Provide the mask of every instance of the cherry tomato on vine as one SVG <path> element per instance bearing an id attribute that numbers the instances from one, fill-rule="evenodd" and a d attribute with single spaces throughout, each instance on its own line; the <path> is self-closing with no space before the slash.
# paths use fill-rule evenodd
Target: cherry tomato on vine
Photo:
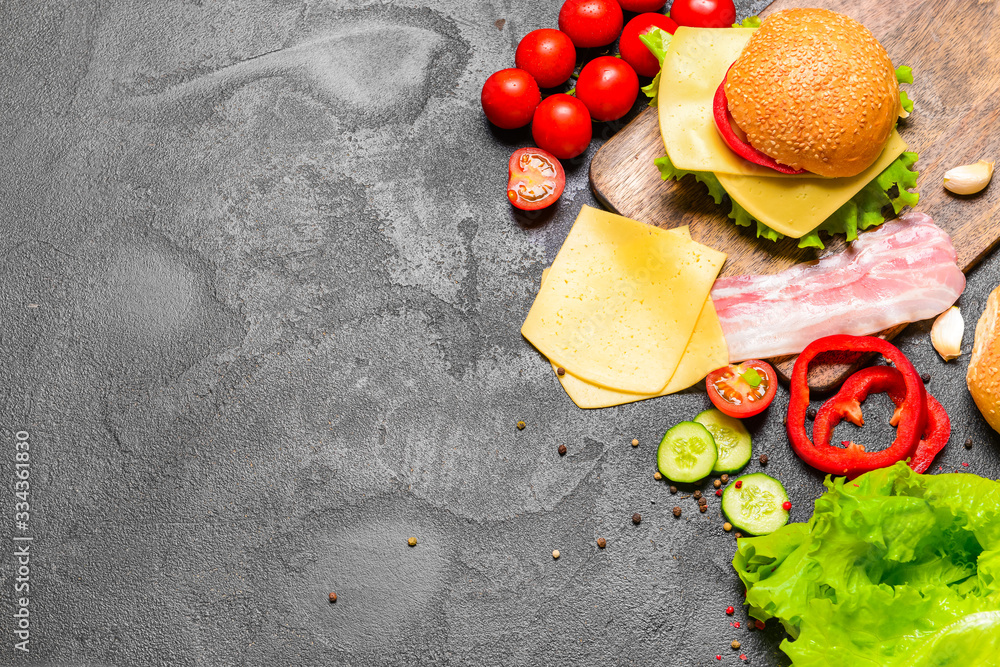
<path id="1" fill-rule="evenodd" d="M 637 13 L 648 12 L 654 12 L 662 8 L 665 4 L 665 0 L 619 0 L 619 3 L 624 10 Z"/>
<path id="2" fill-rule="evenodd" d="M 541 88 L 550 88 L 560 85 L 569 79 L 575 69 L 576 59 L 576 51 L 572 41 L 566 33 L 553 29 L 539 29 L 528 33 L 519 43 L 515 53 L 515 63 L 517 67 L 529 73 Z"/>
<path id="3" fill-rule="evenodd" d="M 639 88 L 638 77 L 630 65 L 622 59 L 611 56 L 602 56 L 590 61 L 581 71 L 576 86 L 576 96 L 585 104 L 593 119 L 601 121 L 615 120 L 625 115 L 631 108 L 638 94 Z"/>
<path id="4" fill-rule="evenodd" d="M 521 210 L 538 210 L 553 204 L 561 195 L 565 186 L 565 172 L 559 160 L 551 154 L 539 148 L 529 147 L 519 149 L 512 154 L 509 161 L 509 178 L 507 195 L 512 205 Z"/>
<path id="5" fill-rule="evenodd" d="M 711 28 L 723 28 L 730 27 L 736 22 L 736 15 L 733 0 L 674 0 L 670 10 L 670 17 L 680 26 Z"/>
<path id="6" fill-rule="evenodd" d="M 509 68 L 497 72 L 490 76 L 484 84 L 481 95 L 481 103 L 488 120 L 502 129 L 512 129 L 522 127 L 531 122 L 535 110 L 542 99 L 538 85 L 530 74 L 521 69 Z"/>
<path id="7" fill-rule="evenodd" d="M 592 138 L 592 129 L 590 113 L 584 103 L 575 97 L 560 93 L 548 97 L 536 108 L 532 124 L 532 136 L 539 147 L 560 159 L 568 159 L 578 156 L 586 150 Z"/>
<path id="8" fill-rule="evenodd" d="M 678 26 L 670 17 L 656 13 L 642 13 L 630 20 L 623 29 L 619 43 L 619 51 L 621 56 L 640 76 L 654 77 L 660 70 L 660 63 L 639 38 L 643 34 L 647 33 L 654 28 L 659 28 L 671 34 L 675 32 Z"/>
<path id="9" fill-rule="evenodd" d="M 622 33 L 623 15 L 621 6 L 617 0 L 566 0 L 559 11 L 558 28 L 569 36 L 577 48 L 588 48 L 609 45 Z"/>
<path id="10" fill-rule="evenodd" d="M 741 418 L 751 417 L 765 410 L 773 400 L 777 389 L 778 380 L 774 369 L 764 361 L 756 360 L 749 360 L 738 364 L 732 364 L 709 373 L 706 379 L 707 392 L 712 403 L 721 411 L 730 417 Z"/>

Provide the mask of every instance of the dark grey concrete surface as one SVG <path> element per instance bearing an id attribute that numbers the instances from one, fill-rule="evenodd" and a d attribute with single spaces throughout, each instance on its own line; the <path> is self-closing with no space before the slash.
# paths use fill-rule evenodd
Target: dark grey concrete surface
<path id="1" fill-rule="evenodd" d="M 742 601 L 716 496 L 704 515 L 653 480 L 656 442 L 667 427 L 707 407 L 701 391 L 600 411 L 581 412 L 565 397 L 546 362 L 518 334 L 544 267 L 552 260 L 581 204 L 596 204 L 586 185 L 589 154 L 622 123 L 600 127 L 588 156 L 570 163 L 566 194 L 553 212 L 531 218 L 515 215 L 503 198 L 508 153 L 530 141 L 528 131 L 493 132 L 481 114 L 478 92 L 487 74 L 512 64 L 515 44 L 528 30 L 555 25 L 558 2 L 441 0 L 418 6 L 397 2 L 6 2 L 0 10 L 0 248 L 0 384 L 2 388 L 0 665 L 591 665 L 736 665 L 730 642 L 739 638 L 751 665 L 782 664 L 779 629 L 749 632 L 741 609 L 730 619 L 723 610 Z M 905 353 L 934 376 L 930 386 L 950 411 L 956 428 L 941 466 L 998 475 L 997 438 L 978 415 L 963 385 L 965 359 L 946 365 L 931 350 L 925 326 L 913 326 L 903 338 Z M 757 448 L 792 494 L 794 520 L 806 520 L 822 484 L 789 451 L 778 408 L 751 423 Z M 17 567 L 17 535 L 30 541 L 30 654 L 15 650 Z M 978 314 L 1000 271 L 996 255 L 971 275 L 961 303 L 967 317 L 967 349 Z M 15 444 L 19 433 L 30 442 L 28 527 L 14 525 Z M 740 4 L 744 16 L 762 4 Z"/>

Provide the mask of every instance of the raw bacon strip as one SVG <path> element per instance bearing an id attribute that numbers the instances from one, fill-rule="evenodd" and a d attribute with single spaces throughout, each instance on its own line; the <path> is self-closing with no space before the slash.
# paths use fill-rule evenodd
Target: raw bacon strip
<path id="1" fill-rule="evenodd" d="M 898 324 L 926 319 L 937 315 L 953 305 L 965 287 L 965 276 L 956 264 L 957 257 L 949 235 L 924 213 L 908 212 L 899 218 L 885 223 L 873 231 L 863 233 L 843 252 L 799 265 L 774 275 L 746 275 L 718 279 L 711 293 L 729 349 L 731 362 L 799 353 L 814 339 L 835 334 L 868 335 Z"/>

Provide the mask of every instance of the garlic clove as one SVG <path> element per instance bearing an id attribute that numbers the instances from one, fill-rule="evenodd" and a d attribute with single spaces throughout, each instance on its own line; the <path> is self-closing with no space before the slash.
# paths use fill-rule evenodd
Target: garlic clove
<path id="1" fill-rule="evenodd" d="M 945 361 L 949 361 L 961 355 L 961 344 L 964 331 L 964 320 L 958 307 L 953 306 L 936 318 L 930 331 L 932 345 Z"/>
<path id="2" fill-rule="evenodd" d="M 956 194 L 966 195 L 978 193 L 986 187 L 992 178 L 994 163 L 980 159 L 977 163 L 952 168 L 944 174 L 944 188 Z"/>

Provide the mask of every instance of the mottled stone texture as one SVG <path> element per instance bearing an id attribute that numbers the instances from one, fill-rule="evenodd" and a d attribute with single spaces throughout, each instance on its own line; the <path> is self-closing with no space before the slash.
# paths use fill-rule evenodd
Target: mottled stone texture
<path id="1" fill-rule="evenodd" d="M 528 132 L 491 130 L 479 110 L 479 88 L 489 72 L 512 65 L 515 44 L 530 29 L 555 25 L 558 2 L 373 2 L 181 1 L 14 2 L 0 9 L 0 246 L 0 315 L 2 451 L 0 663 L 51 665 L 394 665 L 737 664 L 736 638 L 754 665 L 780 664 L 780 631 L 735 629 L 723 609 L 743 600 L 729 563 L 734 547 L 711 492 L 707 514 L 653 480 L 656 442 L 667 427 L 707 407 L 700 391 L 608 410 L 581 412 L 562 393 L 549 366 L 518 334 L 544 268 L 552 259 L 581 204 L 595 204 L 587 186 L 588 155 L 622 123 L 600 126 L 590 153 L 569 163 L 566 193 L 554 211 L 531 217 L 514 214 L 503 197 L 508 154 L 531 140 Z M 996 442 L 963 388 L 964 360 L 945 365 L 931 350 L 926 326 L 913 326 L 902 343 L 952 414 L 956 430 L 941 465 L 996 475 Z M 13 441 L 20 428 L 31 436 L 31 654 L 16 654 L 13 645 Z M 778 409 L 750 423 L 757 448 L 791 492 L 794 520 L 805 520 L 822 484 L 789 452 Z M 968 340 L 999 267 L 994 256 L 972 274 L 963 302 Z M 872 410 L 874 423 L 889 415 L 884 401 Z"/>

